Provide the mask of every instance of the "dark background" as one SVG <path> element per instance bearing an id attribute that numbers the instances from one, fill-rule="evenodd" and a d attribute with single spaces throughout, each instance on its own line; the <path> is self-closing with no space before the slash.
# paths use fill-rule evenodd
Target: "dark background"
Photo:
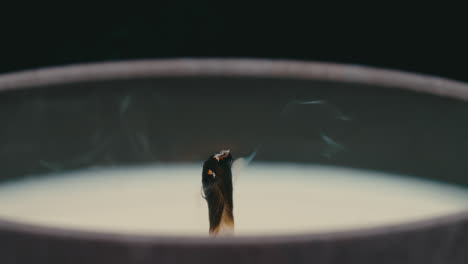
<path id="1" fill-rule="evenodd" d="M 234 2 L 178 1 L 154 1 L 152 7 L 133 8 L 127 3 L 121 4 L 113 3 L 106 7 L 88 6 L 82 3 L 66 3 L 46 9 L 41 2 L 36 7 L 29 4 L 13 9 L 1 8 L 0 73 L 54 65 L 101 61 L 146 58 L 195 57 L 245 57 L 329 61 L 378 66 L 441 76 L 468 82 L 466 62 L 468 58 L 466 35 L 468 23 L 462 7 L 451 7 L 441 3 L 431 6 L 426 2 L 412 6 L 378 3 L 378 5 L 357 7 L 354 2 L 349 6 L 338 3 L 329 7 L 318 7 L 313 1 L 311 6 L 299 6 L 291 2 L 260 4 Z"/>

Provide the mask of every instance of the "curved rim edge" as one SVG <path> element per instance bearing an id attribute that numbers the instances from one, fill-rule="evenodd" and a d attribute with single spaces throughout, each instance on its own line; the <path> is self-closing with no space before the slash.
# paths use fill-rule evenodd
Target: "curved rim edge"
<path id="1" fill-rule="evenodd" d="M 82 64 L 45 68 L 0 75 L 0 91 L 5 90 L 70 83 L 75 82 L 108 80 L 110 79 L 119 80 L 133 78 L 158 77 L 197 76 L 255 77 L 291 78 L 295 79 L 333 81 L 379 85 L 389 87 L 396 87 L 464 100 L 468 100 L 468 84 L 444 78 L 393 70 L 357 65 L 351 65 L 332 63 L 296 61 L 286 60 L 248 59 L 199 59 L 182 58 L 178 59 L 155 59 Z"/>

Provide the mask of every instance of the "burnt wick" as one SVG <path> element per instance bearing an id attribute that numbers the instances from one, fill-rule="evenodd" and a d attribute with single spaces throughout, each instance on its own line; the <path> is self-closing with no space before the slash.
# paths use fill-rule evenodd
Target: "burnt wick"
<path id="1" fill-rule="evenodd" d="M 233 194 L 232 173 L 231 168 L 233 160 L 229 150 L 223 150 L 218 153 L 212 155 L 204 162 L 202 174 L 203 196 L 207 202 L 209 214 L 209 233 L 214 236 L 221 235 L 228 235 L 233 234 L 234 230 L 233 203 Z"/>

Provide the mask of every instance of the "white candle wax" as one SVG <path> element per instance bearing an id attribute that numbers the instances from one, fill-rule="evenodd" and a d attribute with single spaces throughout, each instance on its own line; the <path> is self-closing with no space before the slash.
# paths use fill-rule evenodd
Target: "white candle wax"
<path id="1" fill-rule="evenodd" d="M 407 222 L 468 210 L 468 191 L 460 187 L 360 170 L 295 164 L 255 163 L 244 169 L 240 175 L 234 178 L 234 201 L 235 235 L 295 234 L 299 233 L 336 231 L 354 228 L 362 228 Z M 0 186 L 0 217 L 21 222 L 76 229 L 126 233 L 174 235 L 208 235 L 208 211 L 206 203 L 201 196 L 201 164 L 175 164 L 159 166 L 90 170 L 7 183 Z"/>

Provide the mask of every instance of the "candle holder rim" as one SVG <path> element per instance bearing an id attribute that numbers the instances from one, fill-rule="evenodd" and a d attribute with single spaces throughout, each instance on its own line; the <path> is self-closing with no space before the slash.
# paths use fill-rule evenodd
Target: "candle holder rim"
<path id="1" fill-rule="evenodd" d="M 387 69 L 361 65 L 311 61 L 283 60 L 240 58 L 235 59 L 227 58 L 175 58 L 173 59 L 149 59 L 75 64 L 26 70 L 12 73 L 0 74 L 0 91 L 7 90 L 32 88 L 51 85 L 60 85 L 81 82 L 160 77 L 238 77 L 279 78 L 303 80 L 311 80 L 376 85 L 395 88 L 405 89 L 468 101 L 468 84 L 446 78 L 391 69 Z"/>

